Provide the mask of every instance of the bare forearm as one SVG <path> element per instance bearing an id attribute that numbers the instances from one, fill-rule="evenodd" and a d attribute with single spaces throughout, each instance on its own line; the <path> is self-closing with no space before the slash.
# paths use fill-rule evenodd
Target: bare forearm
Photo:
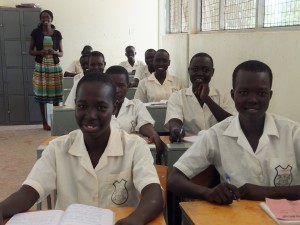
<path id="1" fill-rule="evenodd" d="M 38 199 L 39 195 L 37 191 L 31 187 L 26 185 L 23 185 L 19 190 L 11 195 L 6 199 L 2 202 L 0 204 L 0 209 L 2 209 L 3 218 L 7 218 L 12 216 L 17 213 L 26 211 L 30 209 L 35 203 Z"/>
<path id="2" fill-rule="evenodd" d="M 139 218 L 145 224 L 154 219 L 162 212 L 163 206 L 162 192 L 161 188 L 159 184 L 149 184 L 143 189 L 142 194 L 142 198 L 138 206 L 134 212 L 133 211 L 132 216 Z"/>
<path id="3" fill-rule="evenodd" d="M 247 183 L 238 189 L 241 194 L 241 198 L 243 199 L 254 200 L 258 200 L 263 201 L 266 197 L 268 198 L 272 198 L 276 199 L 285 198 L 291 200 L 296 200 L 300 199 L 300 185 L 292 186 L 285 186 L 273 187 L 263 186 Z"/>
<path id="4" fill-rule="evenodd" d="M 212 113 L 218 122 L 219 122 L 225 119 L 230 116 L 232 115 L 226 111 L 216 103 L 208 96 L 206 100 L 205 98 L 205 101 L 204 101 L 209 108 Z"/>
<path id="5" fill-rule="evenodd" d="M 205 199 L 205 195 L 206 197 L 208 190 L 209 192 L 209 188 L 203 187 L 205 186 L 198 185 L 192 182 L 180 171 L 176 168 L 174 168 L 168 179 L 168 184 L 167 182 L 168 189 L 169 189 L 174 193 L 179 196 L 191 198 Z"/>
<path id="6" fill-rule="evenodd" d="M 158 135 L 154 128 L 152 124 L 148 123 L 149 124 L 146 124 L 141 127 L 140 126 L 139 133 L 146 137 L 150 137 L 154 135 Z"/>

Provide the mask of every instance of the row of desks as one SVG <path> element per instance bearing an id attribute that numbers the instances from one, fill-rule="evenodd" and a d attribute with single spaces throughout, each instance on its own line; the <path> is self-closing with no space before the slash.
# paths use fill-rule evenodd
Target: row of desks
<path id="1" fill-rule="evenodd" d="M 52 121 L 51 126 L 52 126 L 51 133 L 52 136 L 58 136 L 63 135 L 78 128 L 75 117 L 75 110 L 72 108 L 67 107 L 63 106 L 62 106 L 53 107 Z M 155 121 L 155 125 L 154 126 L 155 130 L 159 133 L 167 133 L 168 129 L 164 126 L 167 106 L 165 105 L 149 105 L 151 106 L 147 106 L 147 108 L 152 117 Z"/>
<path id="2" fill-rule="evenodd" d="M 220 206 L 203 201 L 185 202 L 180 202 L 180 207 L 182 211 L 182 225 L 215 225 L 220 224 L 225 225 L 240 224 L 251 225 L 255 224 L 266 225 L 272 225 L 276 223 L 259 207 L 259 202 L 255 201 L 250 201 L 243 200 L 239 201 L 234 201 L 234 203 L 228 206 Z M 163 157 L 163 161 L 165 165 L 167 165 L 170 170 L 173 166 L 173 165 L 177 160 L 192 144 L 190 143 L 178 143 L 174 144 L 170 143 L 168 136 L 161 136 L 161 140 L 165 143 L 165 152 Z M 51 140 L 55 139 L 58 136 L 52 136 L 44 140 L 41 144 L 37 150 L 37 158 L 40 157 L 42 152 Z M 155 160 L 155 147 L 154 143 L 149 145 L 151 152 Z M 150 223 L 153 224 L 162 224 L 160 223 Z M 170 197 L 175 197 L 173 196 L 167 196 Z"/>

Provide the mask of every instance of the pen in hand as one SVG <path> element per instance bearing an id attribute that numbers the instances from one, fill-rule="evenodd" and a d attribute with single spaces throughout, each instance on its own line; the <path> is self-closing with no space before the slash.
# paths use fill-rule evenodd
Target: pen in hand
<path id="1" fill-rule="evenodd" d="M 184 130 L 184 125 L 182 125 L 182 126 L 179 133 L 179 137 L 177 139 L 177 143 L 181 142 L 180 141 L 181 136 Z"/>
<path id="2" fill-rule="evenodd" d="M 225 175 L 225 179 L 228 184 L 231 184 L 231 180 L 229 175 L 226 173 Z M 232 193 L 233 197 L 234 200 L 238 200 L 238 199 L 234 193 Z M 232 192 L 231 190 L 230 192 Z"/>

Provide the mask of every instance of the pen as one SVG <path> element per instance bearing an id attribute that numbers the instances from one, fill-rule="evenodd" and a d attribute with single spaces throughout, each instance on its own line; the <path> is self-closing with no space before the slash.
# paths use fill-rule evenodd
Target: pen
<path id="1" fill-rule="evenodd" d="M 180 130 L 179 135 L 181 137 L 182 134 L 184 130 L 184 126 L 183 124 Z M 180 139 L 181 138 L 177 138 L 177 143 L 179 143 L 179 141 Z"/>
<path id="2" fill-rule="evenodd" d="M 225 179 L 228 184 L 231 184 L 231 181 L 230 177 L 226 172 L 225 177 Z M 235 194 L 233 193 L 232 192 L 233 196 L 234 200 L 237 200 L 237 198 Z M 229 191 L 231 192 L 233 191 Z"/>

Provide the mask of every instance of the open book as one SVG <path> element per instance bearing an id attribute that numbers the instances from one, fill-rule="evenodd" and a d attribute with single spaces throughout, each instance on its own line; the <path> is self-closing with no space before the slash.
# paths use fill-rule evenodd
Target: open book
<path id="1" fill-rule="evenodd" d="M 72 204 L 65 210 L 67 211 L 57 210 L 39 211 L 20 213 L 13 216 L 5 225 L 114 225 L 114 212 L 108 209 L 104 209 L 86 205 L 78 204 Z"/>
<path id="2" fill-rule="evenodd" d="M 260 205 L 263 210 L 278 224 L 281 225 L 300 225 L 299 212 L 300 214 L 299 205 L 300 201 L 289 201 L 285 199 L 280 200 L 266 199 L 266 202 L 261 202 Z"/>

